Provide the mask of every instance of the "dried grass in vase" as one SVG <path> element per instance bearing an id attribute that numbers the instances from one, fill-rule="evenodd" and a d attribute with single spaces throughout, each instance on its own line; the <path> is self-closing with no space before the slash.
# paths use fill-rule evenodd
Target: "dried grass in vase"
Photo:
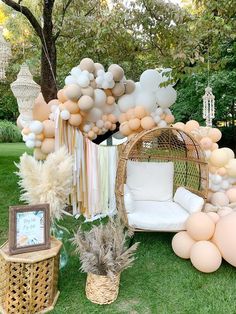
<path id="1" fill-rule="evenodd" d="M 129 267 L 131 267 L 135 259 L 134 255 L 139 243 L 135 243 L 130 247 L 127 246 L 128 232 L 118 218 L 114 220 L 109 220 L 108 224 L 101 224 L 97 226 L 93 226 L 90 231 L 83 231 L 79 229 L 72 240 L 76 247 L 76 252 L 79 253 L 81 264 L 81 271 L 98 275 L 113 277 Z"/>

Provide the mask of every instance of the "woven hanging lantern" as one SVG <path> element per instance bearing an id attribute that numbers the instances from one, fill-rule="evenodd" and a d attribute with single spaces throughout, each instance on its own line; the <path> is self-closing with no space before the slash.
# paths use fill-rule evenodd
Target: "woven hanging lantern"
<path id="1" fill-rule="evenodd" d="M 11 57 L 11 48 L 9 43 L 4 39 L 3 34 L 3 27 L 0 27 L 0 80 L 5 80 L 6 77 L 5 74 L 6 67 L 8 66 L 9 60 Z"/>
<path id="2" fill-rule="evenodd" d="M 205 93 L 203 97 L 203 117 L 206 121 L 206 126 L 208 127 L 212 127 L 212 119 L 216 118 L 215 117 L 215 97 L 212 92 L 212 88 L 208 86 L 207 86 L 205 90 Z"/>
<path id="3" fill-rule="evenodd" d="M 40 90 L 40 86 L 36 83 L 33 81 L 33 77 L 27 65 L 27 64 L 24 63 L 21 67 L 20 71 L 17 76 L 17 80 L 12 83 L 11 85 L 11 89 L 13 93 L 17 100 L 18 105 L 18 109 L 20 113 L 20 121 L 23 127 L 27 127 L 29 124 L 33 119 L 33 109 L 35 101 L 35 100 L 39 94 Z"/>

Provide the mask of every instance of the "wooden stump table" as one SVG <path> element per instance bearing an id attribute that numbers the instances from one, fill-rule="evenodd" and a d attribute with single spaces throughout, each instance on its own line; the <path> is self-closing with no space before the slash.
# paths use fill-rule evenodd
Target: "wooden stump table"
<path id="1" fill-rule="evenodd" d="M 58 283 L 60 250 L 62 243 L 55 238 L 51 238 L 51 249 L 33 252 L 14 255 L 9 255 L 8 243 L 5 243 L 0 249 L 0 312 L 7 314 L 22 314 L 45 313 L 53 309 L 58 298 L 59 292 L 57 287 Z"/>

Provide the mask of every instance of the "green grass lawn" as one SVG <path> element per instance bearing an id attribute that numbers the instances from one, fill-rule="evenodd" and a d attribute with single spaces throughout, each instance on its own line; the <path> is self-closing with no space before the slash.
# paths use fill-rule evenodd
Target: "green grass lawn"
<path id="1" fill-rule="evenodd" d="M 176 257 L 171 248 L 171 241 L 173 234 L 167 233 L 142 233 L 135 235 L 135 240 L 141 242 L 137 255 L 137 259 L 133 267 L 123 272 L 121 279 L 120 291 L 117 301 L 110 305 L 104 306 L 96 305 L 87 300 L 84 291 L 86 278 L 86 274 L 80 273 L 78 259 L 73 253 L 72 247 L 68 244 L 67 245 L 70 256 L 69 263 L 61 273 L 59 285 L 61 293 L 55 309 L 51 313 L 59 314 L 64 313 L 71 314 L 114 313 L 147 314 L 151 313 L 158 314 L 204 314 L 208 313 L 217 314 L 231 314 L 236 313 L 236 269 L 225 262 L 215 274 L 202 274 L 192 267 L 190 262 Z M 14 173 L 16 169 L 14 162 L 19 162 L 19 157 L 25 150 L 25 146 L 21 144 L 0 144 L 0 242 L 2 243 L 7 239 L 8 225 L 8 206 L 19 204 L 19 191 L 17 185 L 17 179 Z M 79 222 L 67 217 L 63 224 L 70 229 L 75 229 Z"/>

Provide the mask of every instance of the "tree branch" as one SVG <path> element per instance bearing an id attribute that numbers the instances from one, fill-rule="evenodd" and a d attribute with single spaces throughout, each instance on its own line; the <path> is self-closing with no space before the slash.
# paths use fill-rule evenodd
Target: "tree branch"
<path id="1" fill-rule="evenodd" d="M 11 0 L 2 0 L 5 4 L 12 8 L 16 11 L 21 12 L 28 20 L 37 34 L 40 38 L 42 41 L 42 29 L 39 23 L 35 17 L 32 13 L 27 7 L 23 6 L 20 5 L 20 4 L 22 0 L 18 0 L 20 1 L 17 3 L 15 1 Z"/>
<path id="2" fill-rule="evenodd" d="M 63 5 L 62 16 L 61 21 L 59 29 L 56 33 L 54 37 L 55 42 L 56 41 L 60 35 L 62 28 L 64 20 L 66 13 L 66 12 L 68 8 L 72 2 L 74 0 L 68 0 L 66 4 L 65 5 L 64 7 Z"/>

